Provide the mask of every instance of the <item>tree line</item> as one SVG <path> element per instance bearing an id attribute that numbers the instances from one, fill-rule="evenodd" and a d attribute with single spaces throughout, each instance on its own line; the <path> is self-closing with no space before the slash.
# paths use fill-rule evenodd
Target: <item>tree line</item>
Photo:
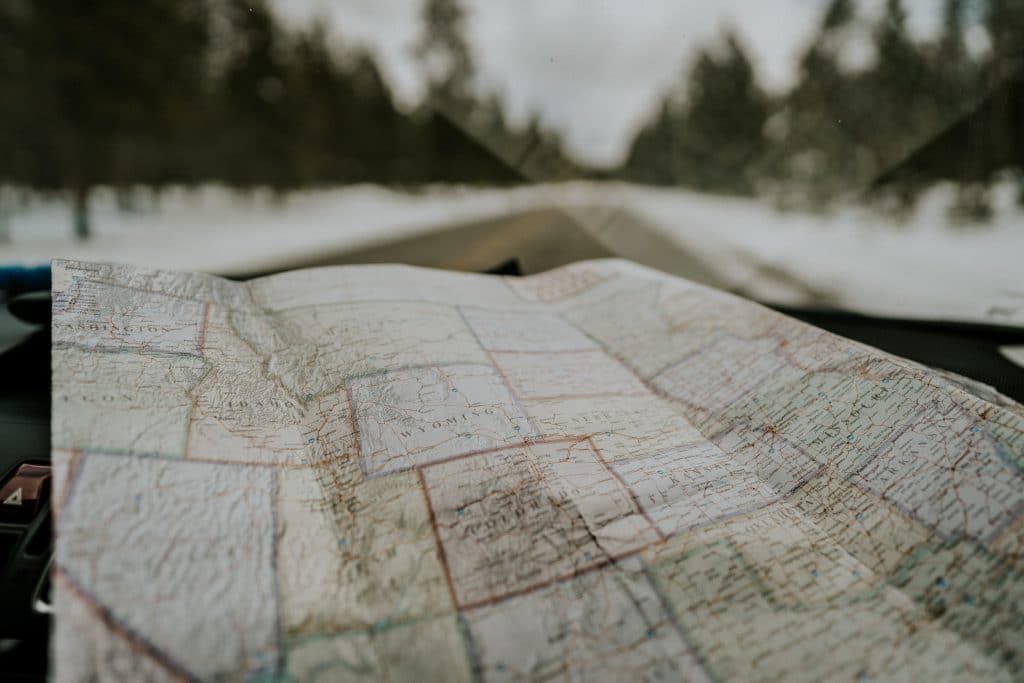
<path id="1" fill-rule="evenodd" d="M 425 104 L 410 112 L 398 108 L 374 60 L 364 51 L 339 47 L 319 22 L 300 32 L 284 29 L 264 0 L 10 0 L 0 5 L 0 150 L 0 181 L 68 195 L 74 207 L 75 230 L 81 237 L 89 233 L 88 197 L 95 186 L 108 185 L 127 193 L 133 187 L 216 182 L 240 189 L 268 187 L 281 191 L 323 185 L 364 182 L 410 185 L 441 182 L 510 183 L 519 176 L 450 120 Z M 456 0 L 431 0 L 423 13 L 427 25 L 418 51 L 424 62 L 440 62 L 444 69 L 430 75 L 430 89 L 468 94 L 471 62 L 462 34 L 462 12 Z M 527 134 L 511 128 L 493 99 L 474 104 L 473 114 L 517 137 Z"/>
<path id="2" fill-rule="evenodd" d="M 984 218 L 989 210 L 988 188 L 997 172 L 1015 166 L 1017 182 L 1024 191 L 1024 159 L 1001 156 L 998 164 L 980 160 L 970 178 L 961 173 L 967 155 L 986 153 L 976 145 L 949 144 L 935 149 L 922 173 L 899 175 L 899 182 L 873 183 L 949 126 L 1008 78 L 1020 81 L 1024 51 L 1024 0 L 943 0 L 941 31 L 931 42 L 915 42 L 908 33 L 906 8 L 900 0 L 887 0 L 882 16 L 873 22 L 859 16 L 855 0 L 831 0 L 823 13 L 815 34 L 799 59 L 796 83 L 786 93 L 770 94 L 759 84 L 754 66 L 737 36 L 730 31 L 698 54 L 692 65 L 664 97 L 634 141 L 619 175 L 638 182 L 692 187 L 703 191 L 769 196 L 788 206 L 816 207 L 858 193 L 899 210 L 909 209 L 930 181 L 945 178 L 960 180 L 952 211 L 963 218 Z M 988 145 L 1011 150 L 1024 129 L 1023 111 L 1000 118 L 986 133 Z M 965 40 L 968 19 L 983 26 L 990 46 L 975 57 Z M 857 40 L 871 55 L 866 64 L 849 65 L 848 52 Z"/>
<path id="3" fill-rule="evenodd" d="M 960 0 L 945 0 L 941 36 L 924 45 L 910 39 L 901 0 L 888 0 L 884 15 L 870 30 L 875 59 L 866 68 L 843 65 L 844 42 L 859 20 L 854 0 L 832 0 L 800 62 L 796 84 L 785 94 L 769 94 L 758 82 L 756 70 L 739 37 L 728 32 L 705 49 L 658 104 L 619 169 L 588 169 L 567 156 L 558 135 L 534 122 L 519 129 L 508 122 L 497 97 L 480 95 L 460 0 L 425 0 L 416 53 L 427 85 L 427 97 L 413 109 L 398 107 L 373 58 L 365 51 L 339 45 L 320 22 L 302 30 L 286 30 L 263 0 L 10 0 L 0 5 L 0 150 L 0 181 L 44 191 L 66 193 L 72 202 L 76 234 L 89 234 L 89 193 L 100 184 L 127 192 L 133 187 L 217 182 L 236 188 L 270 187 L 278 191 L 363 181 L 408 186 L 441 182 L 501 184 L 540 179 L 525 173 L 515 159 L 544 143 L 547 167 L 560 169 L 559 177 L 610 177 L 731 194 L 772 196 L 784 202 L 822 206 L 882 172 L 979 97 L 997 69 L 996 59 L 1024 46 L 1024 0 L 981 0 L 981 10 Z M 981 11 L 992 49 L 975 58 L 964 43 L 966 12 Z M 983 214 L 988 178 L 980 178 L 962 191 L 965 210 Z M 906 183 L 894 193 L 903 205 L 911 203 L 919 190 Z"/>

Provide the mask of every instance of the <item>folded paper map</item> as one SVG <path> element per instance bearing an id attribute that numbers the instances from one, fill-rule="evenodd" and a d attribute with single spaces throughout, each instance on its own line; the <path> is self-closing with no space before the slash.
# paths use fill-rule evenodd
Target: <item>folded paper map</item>
<path id="1" fill-rule="evenodd" d="M 305 270 L 239 283 L 201 275 L 62 261 L 53 264 L 53 433 L 56 525 L 54 671 L 55 680 L 730 681 L 1020 680 L 1024 671 L 1024 408 L 986 388 L 821 331 L 741 299 L 620 260 L 598 260 L 523 278 L 460 274 L 399 266 L 356 266 Z"/>

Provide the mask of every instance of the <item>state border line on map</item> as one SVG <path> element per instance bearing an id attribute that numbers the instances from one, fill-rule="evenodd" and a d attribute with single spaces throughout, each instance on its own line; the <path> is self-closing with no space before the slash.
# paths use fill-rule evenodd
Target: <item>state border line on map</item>
<path id="1" fill-rule="evenodd" d="M 82 602 L 91 613 L 106 625 L 113 635 L 120 637 L 132 650 L 143 655 L 166 671 L 172 677 L 182 681 L 197 682 L 202 679 L 187 669 L 185 665 L 179 662 L 122 621 L 107 607 L 92 594 L 58 562 L 54 561 L 51 571 L 55 580 Z"/>

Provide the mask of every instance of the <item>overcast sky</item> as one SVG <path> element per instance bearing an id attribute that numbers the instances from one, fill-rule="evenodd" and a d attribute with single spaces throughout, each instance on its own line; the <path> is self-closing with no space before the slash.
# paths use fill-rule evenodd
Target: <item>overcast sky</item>
<path id="1" fill-rule="evenodd" d="M 793 82 L 795 58 L 804 50 L 827 2 L 819 0 L 463 0 L 468 16 L 468 34 L 477 64 L 482 88 L 500 94 L 510 115 L 520 122 L 533 110 L 548 125 L 561 132 L 575 156 L 593 163 L 615 164 L 626 154 L 626 146 L 661 94 L 685 70 L 695 50 L 730 27 L 739 34 L 755 62 L 762 85 L 779 90 Z M 383 72 L 400 100 L 412 104 L 421 94 L 422 82 L 410 50 L 420 31 L 419 16 L 422 0 L 276 0 L 275 8 L 290 23 L 298 26 L 318 16 L 326 20 L 341 42 L 368 47 L 377 58 Z M 904 0 L 910 12 L 910 30 L 918 37 L 933 36 L 939 25 L 942 0 Z M 863 13 L 877 16 L 885 0 L 862 0 Z"/>

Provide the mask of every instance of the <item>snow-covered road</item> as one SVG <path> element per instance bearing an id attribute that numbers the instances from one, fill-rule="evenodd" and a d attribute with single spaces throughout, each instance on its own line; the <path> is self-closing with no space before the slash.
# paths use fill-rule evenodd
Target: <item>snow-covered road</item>
<path id="1" fill-rule="evenodd" d="M 994 220 L 980 227 L 950 227 L 944 215 L 949 190 L 932 191 L 908 222 L 897 224 L 879 214 L 852 207 L 824 215 L 778 211 L 766 202 L 620 184 L 571 183 L 508 189 L 433 188 L 414 193 L 362 186 L 295 193 L 276 199 L 265 192 L 242 196 L 217 187 L 164 192 L 158 202 L 128 212 L 118 209 L 111 192 L 98 192 L 93 204 L 94 238 L 85 244 L 69 240 L 70 218 L 63 202 L 38 200 L 4 209 L 10 241 L 0 245 L 0 263 L 38 263 L 56 257 L 125 262 L 156 267 L 230 274 L 269 271 L 307 262 L 324 262 L 324 255 L 343 253 L 441 229 L 538 209 L 564 210 L 614 254 L 769 302 L 829 306 L 899 316 L 983 321 L 1024 326 L 1024 214 L 1007 191 L 997 193 Z"/>

